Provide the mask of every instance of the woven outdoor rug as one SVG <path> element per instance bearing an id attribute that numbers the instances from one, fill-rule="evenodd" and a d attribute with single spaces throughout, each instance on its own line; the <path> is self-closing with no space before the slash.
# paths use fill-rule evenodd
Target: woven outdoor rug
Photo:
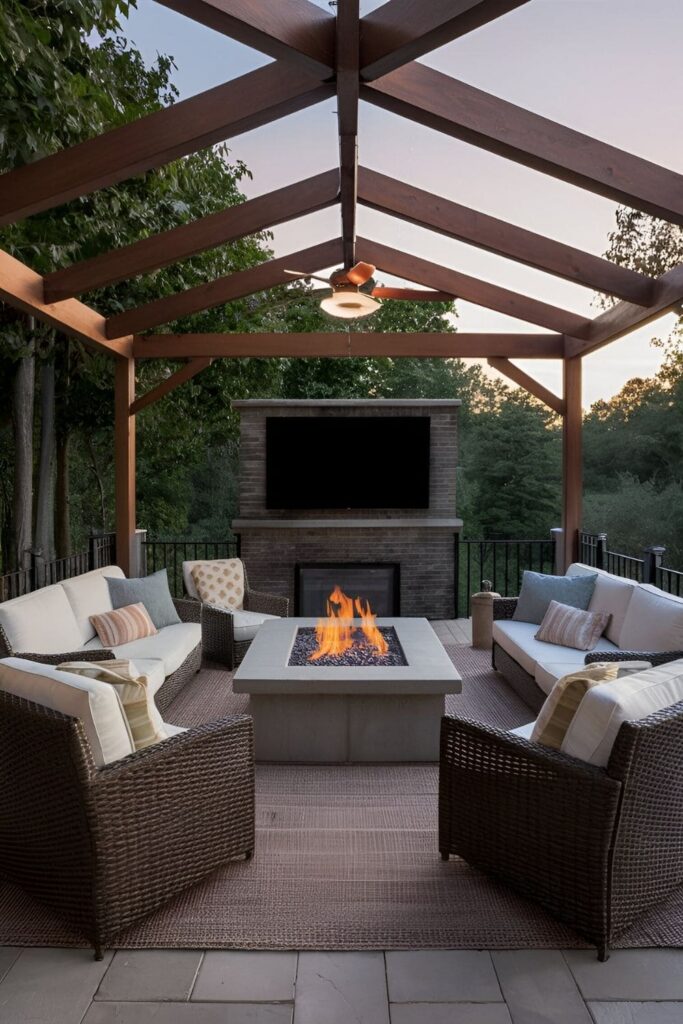
<path id="1" fill-rule="evenodd" d="M 489 949 L 578 947 L 586 944 L 541 909 L 456 859 L 442 863 L 437 850 L 437 766 L 257 766 L 257 840 L 254 860 L 231 863 L 119 937 L 117 948 L 311 949 L 328 950 L 458 948 Z M 489 654 L 454 645 L 446 648 L 464 678 L 463 694 L 448 698 L 448 711 L 510 728 L 533 718 L 528 709 L 490 668 Z M 84 941 L 16 888 L 0 888 L 0 944 L 20 946 L 82 946 Z M 232 694 L 230 673 L 206 668 L 179 696 L 167 718 L 186 727 L 247 708 L 247 697 Z M 683 893 L 642 917 L 616 945 L 624 947 L 683 946 Z"/>

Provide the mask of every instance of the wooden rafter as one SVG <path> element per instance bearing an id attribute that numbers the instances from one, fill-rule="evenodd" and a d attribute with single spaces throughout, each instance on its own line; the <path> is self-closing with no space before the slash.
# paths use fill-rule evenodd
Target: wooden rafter
<path id="1" fill-rule="evenodd" d="M 190 359 L 186 364 L 155 387 L 142 396 L 134 400 L 130 407 L 130 414 L 135 415 L 145 408 L 159 400 L 210 366 L 213 361 L 210 357 Z"/>
<path id="2" fill-rule="evenodd" d="M 585 328 L 576 336 L 566 338 L 566 354 L 570 357 L 585 355 L 647 324 L 669 312 L 676 311 L 683 300 L 683 263 L 663 275 L 655 281 L 652 304 L 648 309 L 626 302 L 619 302 L 589 322 Z"/>
<path id="3" fill-rule="evenodd" d="M 462 36 L 516 8 L 524 5 L 529 0 L 416 0 L 392 0 L 365 16 L 362 22 L 362 45 L 361 52 L 362 78 L 369 80 L 382 76 L 446 43 Z"/>
<path id="4" fill-rule="evenodd" d="M 558 414 L 563 416 L 565 409 L 564 400 L 556 395 L 513 363 L 507 358 L 489 357 L 487 361 L 490 366 L 524 389 Z"/>
<path id="5" fill-rule="evenodd" d="M 104 317 L 88 306 L 75 299 L 70 299 L 57 305 L 45 302 L 43 295 L 43 278 L 30 268 L 4 251 L 0 249 L 0 299 L 48 324 L 63 333 L 81 340 L 88 346 L 111 355 L 129 357 L 132 349 L 132 338 L 128 336 L 111 336 L 106 334 L 106 322 Z"/>
<path id="6" fill-rule="evenodd" d="M 340 161 L 340 181 L 343 261 L 346 268 L 352 267 L 356 262 L 355 253 L 357 194 L 359 73 L 359 0 L 345 0 L 337 9 L 336 54 L 337 107 Z"/>
<path id="7" fill-rule="evenodd" d="M 335 18 L 308 0 L 214 0 L 157 0 L 157 2 L 246 45 L 278 59 L 285 59 L 322 78 L 328 78 L 334 71 L 334 44 Z"/>
<path id="8" fill-rule="evenodd" d="M 416 62 L 361 87 L 361 98 L 390 111 L 534 169 L 650 214 L 683 225 L 683 175 L 594 139 L 450 77 Z"/>
<path id="9" fill-rule="evenodd" d="M 464 242 L 576 283 L 646 306 L 652 301 L 654 283 L 652 279 L 606 260 L 414 187 L 406 183 L 367 168 L 358 167 L 358 200 L 364 205 Z"/>
<path id="10" fill-rule="evenodd" d="M 285 273 L 288 269 L 308 271 L 313 273 L 336 263 L 341 259 L 342 252 L 340 239 L 334 239 L 297 252 L 174 294 L 160 298 L 144 305 L 117 315 L 107 320 L 107 330 L 114 338 L 124 332 L 134 334 L 249 295 L 291 282 L 292 278 Z"/>
<path id="11" fill-rule="evenodd" d="M 46 301 L 58 301 L 66 297 L 85 292 L 162 267 L 200 252 L 338 203 L 339 174 L 333 169 L 181 226 L 49 274 L 45 278 Z"/>
<path id="12" fill-rule="evenodd" d="M 371 263 L 385 272 L 421 285 L 448 293 L 454 298 L 459 298 L 562 334 L 573 334 L 584 329 L 588 321 L 581 316 L 462 273 L 424 260 L 369 240 L 357 238 L 357 257 Z"/>
<path id="13" fill-rule="evenodd" d="M 6 173 L 0 176 L 0 226 L 128 178 L 272 121 L 316 103 L 334 94 L 334 85 L 319 82 L 300 70 L 276 62 L 75 146 Z"/>
<path id="14" fill-rule="evenodd" d="M 510 355 L 516 358 L 558 358 L 562 356 L 563 344 L 561 335 L 486 333 L 419 333 L 324 332 L 320 333 L 164 334 L 135 338 L 133 351 L 135 358 L 185 358 L 334 357 L 356 356 L 371 357 L 481 358 Z"/>

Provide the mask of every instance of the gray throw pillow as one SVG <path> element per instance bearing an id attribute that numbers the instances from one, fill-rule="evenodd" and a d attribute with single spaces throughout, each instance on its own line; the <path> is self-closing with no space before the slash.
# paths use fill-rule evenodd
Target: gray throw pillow
<path id="1" fill-rule="evenodd" d="M 552 600 L 578 609 L 586 610 L 593 594 L 598 574 L 588 574 L 570 577 L 564 576 L 553 576 L 524 570 L 522 585 L 513 618 L 517 621 L 522 621 L 538 624 L 542 622 Z"/>
<path id="2" fill-rule="evenodd" d="M 167 570 L 164 568 L 147 577 L 134 579 L 106 578 L 114 610 L 137 602 L 143 604 L 156 628 L 161 629 L 167 626 L 180 623 L 180 618 L 174 606 L 168 583 Z"/>

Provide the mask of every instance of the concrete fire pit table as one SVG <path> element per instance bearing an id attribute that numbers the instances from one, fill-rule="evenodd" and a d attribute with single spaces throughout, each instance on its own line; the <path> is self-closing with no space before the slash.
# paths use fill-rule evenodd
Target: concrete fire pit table
<path id="1" fill-rule="evenodd" d="M 426 618 L 377 619 L 377 627 L 394 627 L 407 662 L 404 666 L 325 667 L 314 663 L 292 667 L 288 663 L 298 628 L 315 626 L 317 619 L 291 618 L 266 621 L 260 628 L 234 678 L 233 691 L 250 695 L 249 713 L 254 717 L 255 757 L 263 761 L 325 763 L 438 761 L 440 721 L 445 709 L 445 694 L 461 692 L 461 678 Z"/>

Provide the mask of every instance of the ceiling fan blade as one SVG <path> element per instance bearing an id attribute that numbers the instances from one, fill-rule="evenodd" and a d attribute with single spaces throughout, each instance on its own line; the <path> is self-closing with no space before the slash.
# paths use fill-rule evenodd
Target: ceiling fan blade
<path id="1" fill-rule="evenodd" d="M 356 285 L 362 285 L 372 277 L 376 268 L 372 265 L 361 261 L 356 263 L 354 267 L 350 268 L 346 273 L 347 280 Z"/>
<path id="2" fill-rule="evenodd" d="M 301 278 L 306 278 L 313 279 L 324 282 L 329 288 L 330 284 L 328 279 L 318 275 L 308 272 L 298 271 L 300 272 L 289 270 L 284 270 L 284 274 L 285 273 L 289 275 Z"/>
<path id="3" fill-rule="evenodd" d="M 447 302 L 452 301 L 456 298 L 452 294 L 442 291 L 402 288 L 380 287 L 375 287 L 371 293 L 372 297 L 383 299 L 405 300 L 418 302 L 423 301 L 430 301 Z"/>

